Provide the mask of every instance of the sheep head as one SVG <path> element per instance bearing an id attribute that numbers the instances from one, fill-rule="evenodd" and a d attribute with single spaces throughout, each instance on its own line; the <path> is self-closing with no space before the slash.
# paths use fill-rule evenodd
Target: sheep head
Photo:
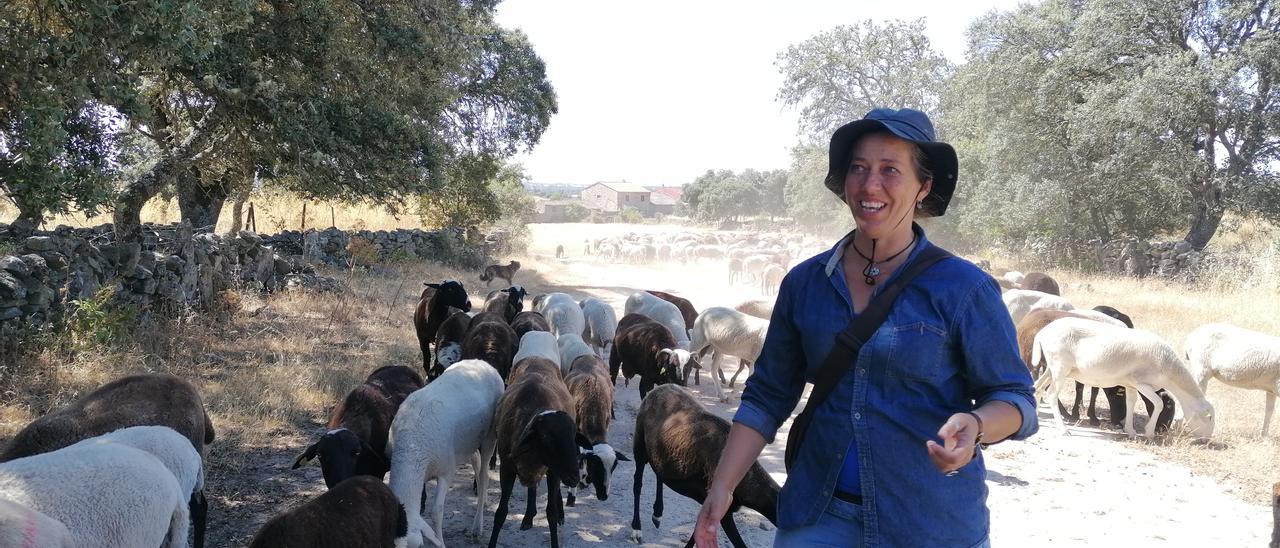
<path id="1" fill-rule="evenodd" d="M 467 312 L 471 310 L 471 303 L 464 287 L 462 283 L 456 280 L 446 280 L 439 284 L 433 284 L 431 283 L 425 284 L 430 288 L 435 290 L 435 294 L 431 300 L 432 306 L 441 306 L 446 307 L 451 306 Z"/>
<path id="2" fill-rule="evenodd" d="M 514 453 L 519 458 L 527 458 L 526 454 L 537 459 L 538 464 L 544 465 L 566 485 L 570 487 L 577 487 L 579 480 L 579 453 L 576 441 L 577 430 L 573 420 L 566 412 L 557 410 L 546 410 L 537 414 L 526 424 Z"/>
<path id="3" fill-rule="evenodd" d="M 609 444 L 597 444 L 593 445 L 582 435 L 578 434 L 578 443 L 581 448 L 580 465 L 582 472 L 580 484 L 594 486 L 595 493 L 597 500 L 607 501 L 611 476 L 621 461 L 631 461 L 626 455 L 615 450 Z"/>
<path id="4" fill-rule="evenodd" d="M 308 464 L 313 460 L 319 460 L 327 488 L 331 489 L 343 480 L 360 474 L 379 471 L 385 472 L 390 466 L 385 457 L 363 440 L 346 428 L 340 428 L 326 433 L 316 442 L 310 446 L 295 460 L 292 469 L 296 469 Z"/>
<path id="5" fill-rule="evenodd" d="M 688 370 L 692 368 L 696 363 L 689 351 L 678 348 L 668 348 L 659 350 L 658 354 L 659 374 L 659 384 L 670 383 L 685 385 L 685 379 Z"/>

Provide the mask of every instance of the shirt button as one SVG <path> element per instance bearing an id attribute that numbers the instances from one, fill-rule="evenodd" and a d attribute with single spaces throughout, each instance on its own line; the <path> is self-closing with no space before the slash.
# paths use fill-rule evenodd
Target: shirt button
<path id="1" fill-rule="evenodd" d="M 865 375 L 866 373 L 866 369 L 864 368 L 858 368 L 857 372 L 861 375 Z"/>
<path id="2" fill-rule="evenodd" d="M 855 420 L 860 420 L 861 418 L 861 414 L 859 413 L 854 413 L 853 417 L 854 415 Z"/>

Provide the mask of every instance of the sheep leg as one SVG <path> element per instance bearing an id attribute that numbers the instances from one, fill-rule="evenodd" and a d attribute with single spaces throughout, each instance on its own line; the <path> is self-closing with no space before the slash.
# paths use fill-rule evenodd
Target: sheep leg
<path id="1" fill-rule="evenodd" d="M 663 498 L 663 483 L 655 468 L 655 484 L 656 486 L 655 499 L 653 507 L 652 521 L 656 529 L 659 528 L 664 509 Z"/>
<path id="2" fill-rule="evenodd" d="M 493 451 L 493 443 L 482 443 L 481 450 L 474 454 L 472 460 L 472 467 L 478 483 L 477 498 L 477 507 L 472 529 L 472 533 L 477 539 L 481 538 L 483 522 L 482 516 L 486 504 L 487 494 L 488 475 L 484 465 L 487 455 Z M 485 445 L 488 445 L 487 451 Z"/>
<path id="3" fill-rule="evenodd" d="M 1075 394 L 1073 406 L 1068 416 L 1075 421 L 1079 420 L 1080 415 L 1079 411 L 1082 404 L 1083 396 L 1085 389 L 1084 385 L 1079 382 L 1075 382 Z"/>
<path id="4" fill-rule="evenodd" d="M 514 463 L 508 464 L 505 458 L 500 470 L 500 481 L 501 491 L 499 503 L 494 515 L 494 523 L 489 542 L 489 548 L 496 548 L 499 534 L 502 526 L 507 516 L 508 512 L 509 499 L 512 493 L 516 477 L 516 472 Z"/>
<path id="5" fill-rule="evenodd" d="M 1056 404 L 1050 406 L 1055 417 L 1065 436 L 1071 434 L 1065 422 L 1059 401 L 1058 394 L 1060 393 L 1065 375 L 1053 375 L 1053 379 L 1049 382 L 1049 390 L 1048 395 Z"/>
<path id="6" fill-rule="evenodd" d="M 520 526 L 520 530 L 530 530 L 533 526 L 533 522 L 536 516 L 536 497 L 537 499 L 536 482 L 528 487 L 527 492 L 527 502 L 525 515 Z"/>
<path id="7" fill-rule="evenodd" d="M 194 531 L 194 548 L 203 548 L 206 532 L 208 503 L 203 489 L 193 493 L 189 504 L 190 510 L 190 515 Z"/>
<path id="8" fill-rule="evenodd" d="M 444 546 L 443 539 L 443 524 L 444 502 L 451 483 L 454 467 L 446 467 L 444 473 L 436 478 L 436 490 L 434 504 L 433 522 L 435 526 L 434 531 L 436 538 L 436 542 L 438 546 Z"/>
<path id="9" fill-rule="evenodd" d="M 746 548 L 747 546 L 740 534 L 733 519 L 733 512 L 726 512 L 721 521 L 721 526 L 731 543 L 736 548 Z"/>
<path id="10" fill-rule="evenodd" d="M 1261 435 L 1264 437 L 1268 435 L 1269 427 L 1276 406 L 1277 394 L 1280 393 L 1280 388 L 1273 392 L 1267 392 L 1267 397 L 1266 401 Z"/>
<path id="11" fill-rule="evenodd" d="M 1138 399 L 1138 393 L 1135 387 L 1125 385 L 1125 396 L 1126 402 L 1125 406 L 1126 412 L 1124 430 L 1129 437 L 1133 438 L 1137 436 L 1133 424 L 1133 417 L 1136 412 L 1136 407 Z"/>
<path id="12" fill-rule="evenodd" d="M 1156 392 L 1154 387 L 1143 385 L 1135 386 L 1141 396 L 1150 401 L 1149 418 L 1145 428 L 1145 436 L 1149 438 L 1154 437 L 1158 414 L 1163 410 L 1163 400 Z"/>
<path id="13" fill-rule="evenodd" d="M 712 354 L 712 363 L 713 371 L 711 375 L 716 382 L 717 394 L 719 401 L 725 402 L 729 399 L 725 391 L 725 381 L 722 369 L 720 368 L 719 361 L 721 355 L 719 351 L 713 349 Z"/>
<path id="14" fill-rule="evenodd" d="M 563 510 L 557 508 L 560 497 L 558 486 L 559 481 L 555 474 L 548 471 L 546 477 L 548 496 L 546 510 L 550 532 L 550 540 L 552 548 L 558 548 L 560 544 L 559 540 L 559 524 L 564 522 L 562 516 Z"/>
<path id="15" fill-rule="evenodd" d="M 733 375 L 729 382 L 730 389 L 736 385 L 736 380 L 741 372 L 748 369 L 753 363 L 744 359 L 740 359 L 739 368 Z"/>
<path id="16" fill-rule="evenodd" d="M 174 511 L 171 517 L 169 529 L 164 541 L 163 548 L 185 548 L 187 545 L 187 541 L 190 523 L 190 512 L 188 504 L 180 502 L 175 507 Z"/>
<path id="17" fill-rule="evenodd" d="M 644 447 L 644 436 L 638 424 L 634 435 L 633 456 L 635 467 L 635 471 L 633 475 L 633 518 L 631 524 L 631 540 L 638 544 L 642 542 L 640 517 L 640 504 L 643 482 L 644 469 L 648 461 L 647 453 Z"/>

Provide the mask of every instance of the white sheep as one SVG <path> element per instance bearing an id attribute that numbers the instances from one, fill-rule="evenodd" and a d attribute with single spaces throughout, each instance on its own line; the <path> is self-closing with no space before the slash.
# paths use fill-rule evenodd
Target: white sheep
<path id="1" fill-rule="evenodd" d="M 443 514 L 445 497 L 458 465 L 469 458 L 478 483 L 477 506 L 471 532 L 480 539 L 488 476 L 484 465 L 494 454 L 496 442 L 493 420 L 497 402 L 504 390 L 503 381 L 497 370 L 481 360 L 464 360 L 455 364 L 429 385 L 414 392 L 402 403 L 391 426 L 387 447 L 391 457 L 390 488 L 406 509 L 409 523 L 408 546 L 417 547 L 427 542 L 443 547 Z M 426 482 L 435 478 L 434 530 L 414 509 L 422 508 L 422 497 Z"/>
<path id="2" fill-rule="evenodd" d="M 676 341 L 678 348 L 688 350 L 690 343 L 690 336 L 682 314 L 678 307 L 646 291 L 641 291 L 629 295 L 624 307 L 624 316 L 633 313 L 641 314 L 662 324 L 670 330 Z"/>
<path id="3" fill-rule="evenodd" d="M 521 336 L 518 349 L 512 360 L 513 367 L 525 358 L 533 356 L 545 358 L 561 366 L 559 346 L 556 337 L 552 333 L 541 331 L 530 331 Z"/>
<path id="4" fill-rule="evenodd" d="M 767 320 L 771 319 L 775 301 L 771 299 L 753 299 L 743 301 L 734 307 L 735 310 L 755 317 Z"/>
<path id="5" fill-rule="evenodd" d="M 1014 325 L 1018 324 L 1026 314 L 1033 310 L 1045 309 L 1069 311 L 1074 309 L 1073 305 L 1063 297 L 1031 290 L 1012 289 L 1001 295 L 1005 305 L 1012 319 Z"/>
<path id="6" fill-rule="evenodd" d="M 1206 390 L 1209 380 L 1215 378 L 1228 385 L 1246 389 L 1261 390 L 1267 394 L 1262 427 L 1262 436 L 1267 436 L 1280 390 L 1280 337 L 1270 335 L 1226 324 L 1215 323 L 1201 326 L 1187 336 L 1183 347 L 1191 369 L 1201 390 Z"/>
<path id="7" fill-rule="evenodd" d="M 607 358 L 615 337 L 618 320 L 614 310 L 611 306 L 595 298 L 584 298 L 579 304 L 583 311 L 586 329 L 583 335 L 584 340 L 592 346 L 603 359 Z"/>
<path id="8" fill-rule="evenodd" d="M 1053 400 L 1070 378 L 1091 386 L 1123 386 L 1126 390 L 1125 432 L 1134 437 L 1133 416 L 1140 394 L 1155 404 L 1149 416 L 1158 417 L 1163 408 L 1162 399 L 1155 391 L 1162 388 L 1168 391 L 1183 408 L 1186 424 L 1191 434 L 1200 439 L 1211 438 L 1214 427 L 1214 409 L 1172 346 L 1150 331 L 1114 326 L 1083 318 L 1061 318 L 1050 323 L 1037 334 L 1032 345 L 1032 363 L 1038 363 L 1043 358 L 1048 368 L 1035 385 L 1041 396 L 1051 398 L 1050 408 L 1065 433 L 1067 428 L 1058 405 Z M 1146 423 L 1145 436 L 1153 437 L 1157 422 L 1154 418 Z"/>
<path id="9" fill-rule="evenodd" d="M 581 336 L 571 333 L 567 333 L 559 337 L 557 341 L 559 354 L 559 364 L 563 373 L 567 375 L 575 359 L 584 355 L 589 355 L 598 356 L 592 348 L 585 342 Z"/>
<path id="10" fill-rule="evenodd" d="M 168 466 L 153 454 L 123 443 L 91 438 L 58 450 L 0 464 L 0 497 L 39 512 L 64 524 L 71 533 L 74 545 L 107 548 L 126 548 L 158 546 L 180 548 L 187 547 L 190 490 L 186 492 Z M 186 438 L 171 430 L 173 443 L 164 443 L 166 455 L 179 455 L 183 447 L 195 458 L 180 459 L 189 462 L 199 462 L 199 456 Z M 185 477 L 198 477 L 198 473 L 183 470 Z"/>
<path id="11" fill-rule="evenodd" d="M 75 543 L 71 533 L 64 524 L 40 512 L 10 501 L 0 499 L 0 546 L 7 547 L 38 548 L 76 548 Z"/>
<path id="12" fill-rule="evenodd" d="M 566 333 L 582 334 L 586 327 L 585 320 L 582 309 L 568 294 L 556 292 L 545 295 L 540 302 L 538 310 L 547 320 L 551 327 L 552 333 L 558 337 Z"/>
<path id="13" fill-rule="evenodd" d="M 782 281 L 787 271 L 783 266 L 772 263 L 766 266 L 761 276 L 761 292 L 766 295 L 776 295 Z"/>
<path id="14" fill-rule="evenodd" d="M 1009 271 L 999 277 L 1009 283 L 1016 288 L 1020 286 L 1025 276 L 1024 274 L 1018 271 Z"/>
<path id="15" fill-rule="evenodd" d="M 710 376 L 716 381 L 717 391 L 721 401 L 727 401 L 728 395 L 724 392 L 719 367 L 719 359 L 721 355 L 730 355 L 738 357 L 740 361 L 739 367 L 728 383 L 730 387 L 735 383 L 738 375 L 758 358 L 770 322 L 724 307 L 712 307 L 701 311 L 694 323 L 692 339 L 689 349 L 697 358 L 697 363 L 703 363 L 702 356 L 710 349 L 712 354 Z"/>

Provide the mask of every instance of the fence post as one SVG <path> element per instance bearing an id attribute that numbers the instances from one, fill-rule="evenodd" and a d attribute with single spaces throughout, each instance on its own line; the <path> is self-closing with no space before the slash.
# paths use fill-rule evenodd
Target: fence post
<path id="1" fill-rule="evenodd" d="M 249 210 L 245 224 L 244 229 L 250 230 L 255 233 L 257 232 L 256 225 L 256 219 L 255 214 L 254 205 L 251 201 L 249 205 Z"/>
<path id="2" fill-rule="evenodd" d="M 301 227 L 300 231 L 305 232 L 306 228 L 307 210 L 307 204 L 308 203 L 304 202 L 302 208 L 302 214 Z"/>
<path id="3" fill-rule="evenodd" d="M 336 228 L 336 216 L 334 206 L 330 205 L 331 219 L 331 228 Z"/>

